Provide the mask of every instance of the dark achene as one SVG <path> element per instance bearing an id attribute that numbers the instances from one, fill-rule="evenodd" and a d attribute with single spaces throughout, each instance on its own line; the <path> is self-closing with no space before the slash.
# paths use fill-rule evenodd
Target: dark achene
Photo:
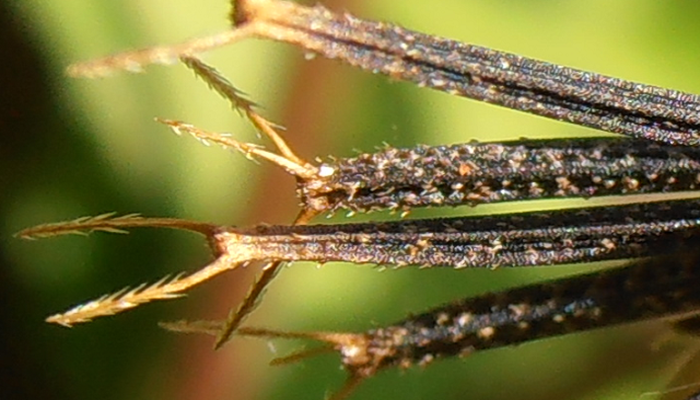
<path id="1" fill-rule="evenodd" d="M 401 149 L 388 147 L 375 153 L 367 153 L 348 158 L 333 157 L 315 165 L 298 157 L 277 131 L 276 126 L 256 113 L 253 103 L 241 96 L 239 91 L 213 68 L 194 58 L 183 58 L 184 63 L 212 88 L 226 98 L 234 108 L 249 118 L 256 128 L 273 141 L 280 154 L 272 153 L 257 145 L 239 142 L 230 137 L 204 130 L 183 122 L 168 120 L 159 120 L 178 133 L 188 133 L 201 140 L 211 142 L 271 161 L 297 178 L 297 190 L 301 208 L 308 217 L 345 209 L 352 213 L 385 210 L 407 212 L 414 207 L 475 205 L 489 203 L 555 198 L 614 196 L 689 191 L 697 190 L 700 179 L 700 149 L 659 144 L 623 138 L 599 138 L 524 140 L 496 143 L 472 143 L 443 146 L 419 146 Z"/>
<path id="2" fill-rule="evenodd" d="M 600 75 L 405 29 L 393 24 L 360 19 L 347 14 L 334 13 L 320 6 L 308 7 L 281 0 L 240 0 L 234 2 L 233 29 L 214 36 L 191 40 L 180 45 L 157 47 L 122 54 L 75 65 L 68 69 L 73 76 L 100 76 L 117 69 L 140 71 L 143 66 L 153 63 L 172 63 L 184 56 L 189 56 L 251 37 L 258 37 L 290 43 L 327 58 L 338 59 L 353 66 L 442 91 L 558 120 L 632 137 L 676 145 L 693 146 L 700 144 L 700 98 L 692 94 Z"/>
<path id="3" fill-rule="evenodd" d="M 294 226 L 259 226 L 248 228 L 221 227 L 211 224 L 163 218 L 144 218 L 134 215 L 115 217 L 109 215 L 29 228 L 18 235 L 29 238 L 99 230 L 118 231 L 131 227 L 163 227 L 193 231 L 206 236 L 216 260 L 195 273 L 166 278 L 154 284 L 120 291 L 77 306 L 63 313 L 49 317 L 48 321 L 68 326 L 101 316 L 114 314 L 151 301 L 179 297 L 184 291 L 217 275 L 253 261 L 264 261 L 274 263 L 289 261 L 345 261 L 360 264 L 463 268 L 483 268 L 551 265 L 652 256 L 667 253 L 681 240 L 698 237 L 700 222 L 700 200 L 678 200 L 663 202 L 632 204 L 615 208 L 603 207 L 459 218 L 408 220 L 378 223 Z"/>
<path id="4" fill-rule="evenodd" d="M 237 142 L 229 137 L 207 131 L 179 121 L 161 120 L 177 132 L 187 132 L 200 139 L 270 160 L 297 178 L 297 191 L 302 209 L 317 214 L 346 210 L 352 213 L 388 210 L 406 213 L 416 207 L 475 206 L 479 204 L 540 199 L 638 195 L 658 193 L 672 193 L 697 190 L 700 183 L 700 149 L 652 144 L 646 141 L 616 138 L 560 139 L 531 140 L 494 143 L 474 143 L 443 146 L 418 146 L 411 148 L 386 148 L 380 151 L 347 158 L 332 157 L 316 165 L 305 162 L 299 164 L 255 145 Z"/>

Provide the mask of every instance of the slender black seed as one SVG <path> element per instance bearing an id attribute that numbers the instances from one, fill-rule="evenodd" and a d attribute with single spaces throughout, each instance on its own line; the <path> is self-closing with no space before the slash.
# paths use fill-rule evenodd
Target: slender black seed
<path id="1" fill-rule="evenodd" d="M 363 154 L 353 158 L 333 159 L 320 165 L 318 176 L 313 179 L 298 179 L 298 190 L 304 207 L 321 212 L 343 209 L 360 212 L 388 209 L 394 210 L 428 206 L 453 206 L 549 198 L 582 197 L 640 194 L 697 190 L 700 182 L 700 149 L 653 144 L 647 141 L 613 138 L 593 138 L 589 139 L 556 139 L 442 146 L 422 146 L 404 149 L 388 148 L 376 153 Z"/>
<path id="2" fill-rule="evenodd" d="M 353 66 L 442 91 L 547 117 L 624 135 L 677 145 L 697 146 L 700 142 L 700 98 L 693 94 L 637 83 L 561 66 L 512 54 L 408 30 L 389 23 L 364 20 L 345 14 L 334 13 L 320 6 L 309 8 L 282 1 L 274 2 L 275 6 L 283 8 L 284 12 L 257 11 L 255 7 L 270 8 L 272 1 L 247 1 L 240 4 L 251 8 L 247 17 L 250 22 L 264 22 L 270 26 L 268 31 L 260 32 L 261 36 L 291 43 L 329 58 L 339 59 Z"/>
<path id="3" fill-rule="evenodd" d="M 246 38 L 257 36 L 290 43 L 328 58 L 335 58 L 359 68 L 446 92 L 604 131 L 676 145 L 697 146 L 700 142 L 700 97 L 688 93 L 629 81 L 557 65 L 512 54 L 413 31 L 388 23 L 360 19 L 345 13 L 334 13 L 320 6 L 308 7 L 281 0 L 237 0 L 232 18 L 237 27 L 228 32 L 175 46 L 147 49 L 114 56 L 74 66 L 68 72 L 74 75 L 93 76 L 105 74 L 113 69 L 139 70 L 145 64 L 169 62 Z"/>
<path id="4" fill-rule="evenodd" d="M 315 261 L 319 262 L 340 261 L 386 265 L 448 266 L 453 268 L 528 266 L 560 264 L 650 256 L 668 252 L 679 235 L 691 236 L 700 234 L 700 200 L 676 201 L 632 204 L 613 208 L 601 207 L 460 218 L 413 220 L 353 224 L 290 226 L 260 226 L 252 228 L 224 228 L 215 236 L 214 241 L 220 253 L 229 255 L 230 262 L 267 261 Z"/>
<path id="5" fill-rule="evenodd" d="M 180 121 L 160 120 L 179 133 L 187 132 L 203 140 L 212 141 L 273 162 L 297 178 L 297 193 L 304 211 L 316 215 L 341 209 L 357 212 L 384 210 L 409 210 L 413 207 L 475 205 L 485 203 L 539 199 L 665 193 L 697 190 L 700 182 L 700 149 L 692 147 L 680 147 L 627 138 L 605 138 L 526 140 L 498 143 L 474 143 L 432 147 L 423 145 L 401 149 L 388 147 L 378 152 L 362 154 L 351 158 L 333 158 L 318 165 L 314 165 L 297 157 L 288 149 L 286 155 L 273 153 L 252 144 L 241 143 L 227 136 L 206 131 Z M 268 131 L 270 136 L 289 149 L 276 131 Z"/>
<path id="6" fill-rule="evenodd" d="M 566 334 L 650 319 L 695 315 L 700 311 L 700 253 L 697 238 L 691 246 L 687 241 L 682 250 L 669 256 L 634 261 L 624 267 L 521 287 L 465 299 L 406 319 L 390 326 L 370 330 L 366 333 L 367 347 L 363 352 L 375 355 L 372 365 L 377 369 L 387 366 L 429 361 L 433 358 L 468 354 L 476 351 L 512 345 Z M 345 364 L 351 370 L 360 366 Z M 353 359 L 345 358 L 346 364 Z"/>

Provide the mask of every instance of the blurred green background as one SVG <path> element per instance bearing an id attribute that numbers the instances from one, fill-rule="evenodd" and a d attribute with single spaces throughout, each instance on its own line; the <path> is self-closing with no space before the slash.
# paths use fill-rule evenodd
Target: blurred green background
<path id="1" fill-rule="evenodd" d="M 200 238 L 180 232 L 138 230 L 129 235 L 94 234 L 88 238 L 65 237 L 29 242 L 11 237 L 14 232 L 31 225 L 111 212 L 177 217 L 237 225 L 290 222 L 296 211 L 293 179 L 266 163 L 256 165 L 235 154 L 176 136 L 153 121 L 154 116 L 184 120 L 211 130 L 229 131 L 245 141 L 258 141 L 249 125 L 182 66 L 150 67 L 144 75 L 119 74 L 102 80 L 74 80 L 62 73 L 67 64 L 119 51 L 180 40 L 226 29 L 229 5 L 220 0 L 180 1 L 150 0 L 18 0 L 0 3 L 0 169 L 0 288 L 2 332 L 0 363 L 0 399 L 320 399 L 340 386 L 344 378 L 336 356 L 323 356 L 295 365 L 273 368 L 266 362 L 304 344 L 237 338 L 221 351 L 213 352 L 211 338 L 170 334 L 156 327 L 157 320 L 220 318 L 241 300 L 256 270 L 236 271 L 197 288 L 184 300 L 150 304 L 124 314 L 69 329 L 43 324 L 45 316 L 106 293 L 205 265 L 209 256 Z M 303 157 L 352 155 L 357 150 L 370 151 L 386 142 L 396 146 L 552 136 L 580 136 L 600 133 L 457 98 L 358 71 L 323 59 L 305 60 L 302 52 L 287 45 L 252 40 L 206 54 L 205 58 L 265 108 L 264 115 L 287 127 L 287 140 Z M 393 21 L 411 28 L 623 78 L 700 93 L 700 4 L 691 1 L 659 2 L 650 0 L 536 1 L 333 1 L 324 4 L 365 17 Z M 403 399 L 561 399 L 631 399 L 673 385 L 697 382 L 699 374 L 673 378 L 698 346 L 672 335 L 663 324 L 651 323 L 545 341 L 435 363 L 427 368 L 386 371 L 362 385 L 352 398 Z M 296 264 L 282 272 L 248 324 L 287 330 L 366 330 L 460 297 L 591 269 L 567 267 L 488 271 L 415 270 L 383 271 L 364 266 Z M 513 204 L 470 209 L 415 211 L 413 216 L 503 212 L 513 209 Z M 536 202 L 518 208 L 562 207 L 562 202 Z"/>

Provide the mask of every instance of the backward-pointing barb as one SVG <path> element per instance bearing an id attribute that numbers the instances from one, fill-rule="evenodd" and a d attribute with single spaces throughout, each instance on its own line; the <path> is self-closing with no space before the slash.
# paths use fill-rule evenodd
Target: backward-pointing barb
<path id="1" fill-rule="evenodd" d="M 94 78 L 108 76 L 117 71 L 143 72 L 144 67 L 150 64 L 160 64 L 169 65 L 178 62 L 181 57 L 200 53 L 236 42 L 253 36 L 256 30 L 256 26 L 250 26 L 224 32 L 213 36 L 192 39 L 176 45 L 153 47 L 92 60 L 67 67 L 67 74 L 74 77 L 81 77 Z"/>
<path id="2" fill-rule="evenodd" d="M 253 102 L 245 98 L 243 93 L 235 87 L 222 75 L 214 68 L 194 57 L 188 56 L 180 59 L 189 68 L 194 71 L 197 76 L 206 82 L 208 86 L 227 99 L 235 110 L 245 115 L 257 129 L 271 139 L 283 157 L 293 163 L 300 165 L 307 165 L 308 163 L 296 155 L 286 143 L 284 139 L 278 134 L 277 129 L 282 129 L 282 127 L 268 120 L 255 111 L 257 105 Z M 314 168 L 308 164 L 307 168 Z"/>
<path id="3" fill-rule="evenodd" d="M 20 231 L 14 235 L 24 239 L 36 239 L 71 234 L 86 235 L 94 231 L 100 231 L 112 233 L 127 233 L 126 228 L 145 227 L 168 228 L 193 231 L 209 237 L 216 231 L 217 226 L 212 224 L 172 218 L 147 218 L 135 213 L 119 216 L 112 212 L 96 216 L 82 217 L 69 221 L 37 225 Z"/>
<path id="4" fill-rule="evenodd" d="M 64 312 L 47 317 L 46 322 L 55 323 L 69 327 L 78 323 L 88 322 L 97 317 L 112 315 L 134 308 L 142 304 L 157 300 L 167 300 L 181 297 L 186 290 L 226 271 L 234 269 L 244 264 L 232 262 L 227 256 L 221 256 L 214 261 L 198 271 L 190 274 L 181 273 L 172 278 L 166 277 L 153 284 L 143 284 L 133 289 L 125 288 L 113 294 L 103 296 L 99 298 L 74 307 Z"/>
<path id="5" fill-rule="evenodd" d="M 289 173 L 303 179 L 310 179 L 318 175 L 315 168 L 308 164 L 300 164 L 282 156 L 266 150 L 261 145 L 241 142 L 235 140 L 229 136 L 204 130 L 183 122 L 166 119 L 156 118 L 156 121 L 168 126 L 177 134 L 187 133 L 200 140 L 206 143 L 211 142 L 219 144 L 223 147 L 237 150 L 249 157 L 254 156 L 270 161 L 286 170 Z"/>
<path id="6" fill-rule="evenodd" d="M 105 295 L 99 298 L 77 306 L 65 312 L 53 315 L 46 318 L 46 322 L 59 324 L 67 327 L 71 327 L 78 323 L 88 322 L 97 317 L 111 315 L 136 307 L 141 304 L 156 300 L 174 299 L 183 295 L 172 289 L 174 285 L 180 283 L 182 274 L 172 277 L 165 277 L 153 284 L 142 284 L 134 288 L 125 288 L 111 295 Z"/>

